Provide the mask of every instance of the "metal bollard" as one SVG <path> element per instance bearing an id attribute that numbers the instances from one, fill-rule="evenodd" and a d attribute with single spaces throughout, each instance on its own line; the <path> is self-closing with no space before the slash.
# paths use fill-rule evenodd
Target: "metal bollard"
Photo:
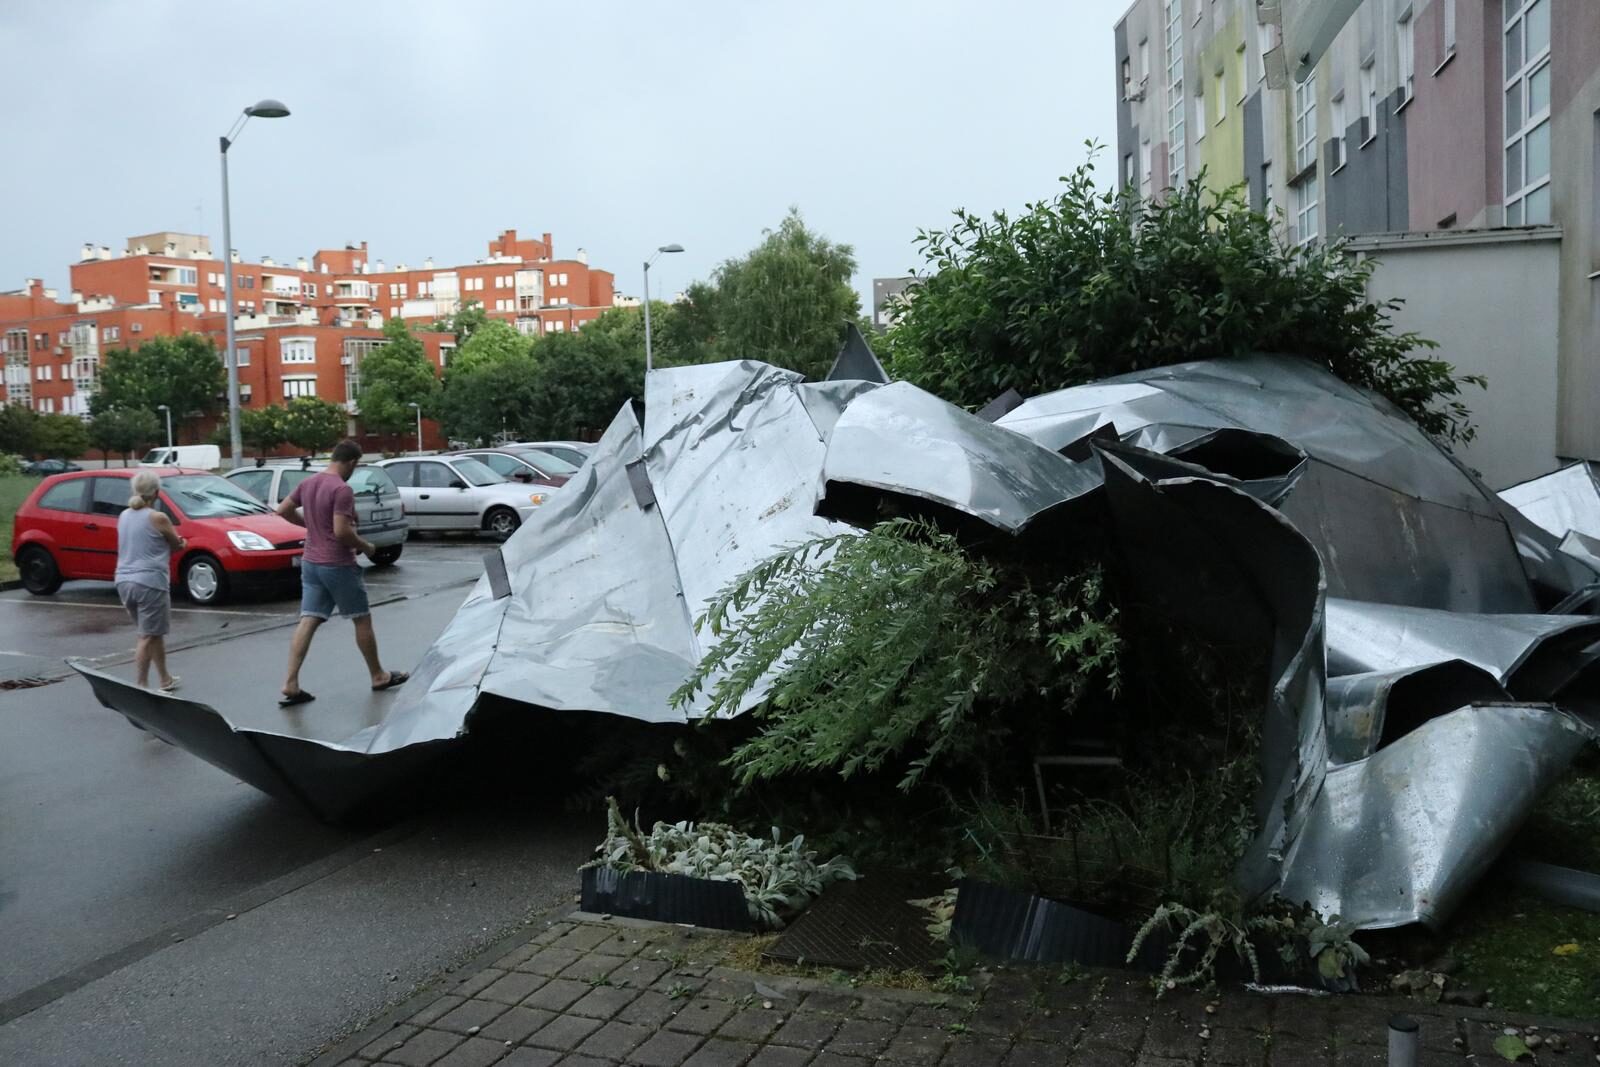
<path id="1" fill-rule="evenodd" d="M 1416 1067 L 1418 1060 L 1419 1038 L 1419 1027 L 1417 1022 L 1408 1016 L 1396 1014 L 1389 1019 L 1388 1030 L 1388 1067 Z"/>

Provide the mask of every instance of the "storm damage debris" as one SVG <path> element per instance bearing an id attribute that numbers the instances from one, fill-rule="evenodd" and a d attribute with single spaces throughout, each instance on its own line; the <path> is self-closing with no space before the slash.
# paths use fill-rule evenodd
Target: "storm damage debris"
<path id="1" fill-rule="evenodd" d="M 1589 615 L 1600 579 L 1568 535 L 1600 539 L 1583 506 L 1539 510 L 1512 491 L 1499 498 L 1392 405 L 1297 357 L 1257 355 L 1152 369 L 971 414 L 905 383 L 838 379 L 812 383 L 773 367 L 745 361 L 652 372 L 642 421 L 625 405 L 580 473 L 503 546 L 504 580 L 481 579 L 381 723 L 336 746 L 232 729 L 222 714 L 85 670 L 103 703 L 259 787 L 298 798 L 329 817 L 406 768 L 400 761 L 465 733 L 478 700 L 489 695 L 538 713 L 603 712 L 654 723 L 686 720 L 669 699 L 705 654 L 694 618 L 709 597 L 782 548 L 910 512 L 1027 548 L 1093 525 L 1143 599 L 1198 635 L 1268 650 L 1270 681 L 1262 714 L 1260 830 L 1236 877 L 1252 899 L 1280 895 L 1361 928 L 1442 922 L 1499 853 L 1538 796 L 1596 733 L 1564 701 L 1589 687 L 1600 658 L 1600 620 Z M 1600 516 L 1594 478 L 1557 477 Z"/>

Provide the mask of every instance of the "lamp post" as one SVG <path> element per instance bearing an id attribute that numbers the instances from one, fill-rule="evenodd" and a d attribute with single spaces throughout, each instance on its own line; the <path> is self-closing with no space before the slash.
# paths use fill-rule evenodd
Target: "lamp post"
<path id="1" fill-rule="evenodd" d="M 242 445 L 240 423 L 239 382 L 236 353 L 234 320 L 236 309 L 234 298 L 234 277 L 229 206 L 228 151 L 250 117 L 281 118 L 291 114 L 285 104 L 273 99 L 263 99 L 255 105 L 244 108 L 241 116 L 220 140 L 222 188 L 223 236 L 222 258 L 225 270 L 225 361 L 228 372 L 228 398 L 231 456 L 231 466 L 237 469 L 242 463 Z"/>
<path id="2" fill-rule="evenodd" d="M 416 402 L 409 402 L 407 405 L 413 408 L 416 414 L 416 454 L 420 456 L 423 450 L 422 419 L 420 409 L 420 404 Z"/>
<path id="3" fill-rule="evenodd" d="M 644 306 L 644 319 L 647 375 L 653 366 L 653 361 L 648 274 L 650 267 L 658 256 L 663 253 L 680 253 L 685 251 L 680 244 L 673 243 L 662 246 L 643 264 Z"/>
<path id="4" fill-rule="evenodd" d="M 166 427 L 166 444 L 170 450 L 173 446 L 173 442 L 172 419 L 170 406 L 166 404 L 158 404 L 157 409 L 165 413 Z"/>

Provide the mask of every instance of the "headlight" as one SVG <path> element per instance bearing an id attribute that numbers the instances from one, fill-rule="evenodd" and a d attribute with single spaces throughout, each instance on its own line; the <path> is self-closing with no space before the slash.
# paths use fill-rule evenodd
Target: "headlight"
<path id="1" fill-rule="evenodd" d="M 227 536 L 235 548 L 245 551 L 266 551 L 275 549 L 273 544 L 264 537 L 251 531 L 235 530 L 228 530 Z"/>
<path id="2" fill-rule="evenodd" d="M 542 494 L 530 494 L 529 497 L 530 502 L 534 505 L 542 505 L 545 500 L 545 496 Z"/>

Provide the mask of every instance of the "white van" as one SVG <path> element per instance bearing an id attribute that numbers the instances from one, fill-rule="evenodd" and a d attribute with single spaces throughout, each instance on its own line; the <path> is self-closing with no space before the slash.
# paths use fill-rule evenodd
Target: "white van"
<path id="1" fill-rule="evenodd" d="M 212 444 L 198 444 L 157 448 L 148 452 L 138 464 L 142 467 L 180 467 L 213 470 L 221 468 L 221 455 L 219 446 Z"/>

